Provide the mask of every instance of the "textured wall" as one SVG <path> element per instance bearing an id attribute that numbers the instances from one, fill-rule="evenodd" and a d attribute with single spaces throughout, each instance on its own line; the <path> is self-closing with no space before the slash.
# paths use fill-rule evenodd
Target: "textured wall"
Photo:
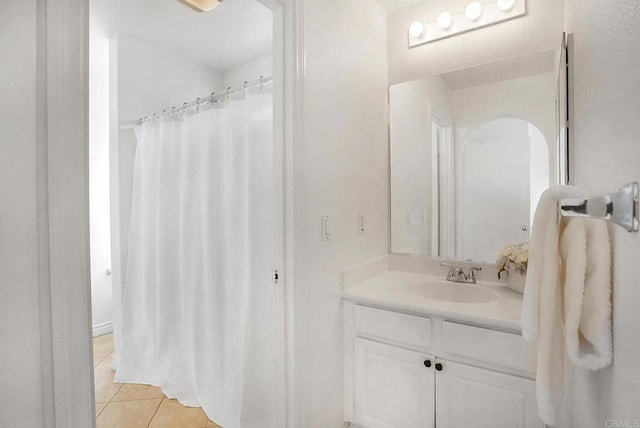
<path id="1" fill-rule="evenodd" d="M 296 308 L 300 316 L 296 329 L 300 328 L 305 339 L 307 367 L 300 368 L 306 374 L 308 394 L 306 406 L 308 426 L 325 428 L 342 426 L 343 390 L 342 316 L 340 270 L 388 252 L 388 155 L 386 101 L 387 86 L 386 17 L 382 8 L 373 0 L 304 0 L 304 38 L 305 58 L 303 122 L 304 128 L 300 162 L 296 167 L 302 230 L 296 238 L 297 266 L 300 278 L 295 287 L 303 302 Z M 322 214 L 330 215 L 331 240 L 320 241 L 320 219 Z M 367 231 L 363 236 L 357 233 L 357 212 L 366 213 Z"/>
<path id="2" fill-rule="evenodd" d="M 0 427 L 38 427 L 42 425 L 40 336 L 39 319 L 39 295 L 36 172 L 36 1 L 7 0 L 0 3 L 0 120 L 0 404 Z"/>
<path id="3" fill-rule="evenodd" d="M 464 10 L 467 0 L 420 0 L 403 8 L 390 12 L 388 16 L 388 43 L 389 83 L 392 84 L 460 69 L 559 47 L 561 42 L 563 27 L 563 11 L 562 2 L 557 0 L 541 0 L 527 1 L 527 16 L 519 18 L 431 43 L 408 49 L 407 32 L 409 24 L 415 20 L 426 22 L 435 21 L 437 14 L 444 10 L 459 12 Z"/>
<path id="4" fill-rule="evenodd" d="M 629 181 L 640 180 L 640 81 L 638 71 L 640 67 L 640 3 L 636 0 L 565 0 L 566 30 L 573 34 L 574 101 L 574 116 L 573 120 L 575 183 L 594 192 L 610 192 Z M 640 422 L 640 336 L 637 329 L 640 324 L 640 288 L 637 265 L 640 258 L 640 234 L 630 234 L 618 227 L 611 227 L 614 254 L 613 279 L 614 363 L 610 368 L 597 372 L 577 371 L 574 388 L 573 427 L 589 428 L 638 426 Z M 626 424 L 612 425 L 614 419 L 622 419 Z"/>

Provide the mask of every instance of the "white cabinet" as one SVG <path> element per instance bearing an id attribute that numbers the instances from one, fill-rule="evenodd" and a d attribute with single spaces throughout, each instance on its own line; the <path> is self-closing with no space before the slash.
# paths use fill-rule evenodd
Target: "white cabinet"
<path id="1" fill-rule="evenodd" d="M 433 357 L 420 353 L 360 338 L 354 338 L 354 356 L 355 418 L 359 425 L 371 428 L 390 428 L 394 427 L 429 428 L 434 427 L 434 380 Z"/>
<path id="2" fill-rule="evenodd" d="M 535 394 L 535 384 L 532 380 L 457 363 L 439 360 L 443 370 L 437 372 L 436 377 L 436 428 L 541 428 L 545 426 L 538 418 Z"/>
<path id="3" fill-rule="evenodd" d="M 528 346 L 519 335 L 455 323 L 436 317 L 420 317 L 382 309 L 372 308 L 347 302 L 345 308 L 345 420 L 363 428 L 545 428 L 537 413 L 533 367 Z"/>

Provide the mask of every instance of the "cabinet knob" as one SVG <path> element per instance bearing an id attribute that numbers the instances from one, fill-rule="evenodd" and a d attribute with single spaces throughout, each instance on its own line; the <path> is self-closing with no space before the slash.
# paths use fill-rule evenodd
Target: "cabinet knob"
<path id="1" fill-rule="evenodd" d="M 435 369 L 438 371 L 442 371 L 443 369 L 443 365 L 440 363 L 436 363 L 435 365 Z"/>
<path id="2" fill-rule="evenodd" d="M 431 360 L 426 360 L 425 359 L 424 364 L 427 368 L 431 367 L 432 363 L 431 364 Z"/>

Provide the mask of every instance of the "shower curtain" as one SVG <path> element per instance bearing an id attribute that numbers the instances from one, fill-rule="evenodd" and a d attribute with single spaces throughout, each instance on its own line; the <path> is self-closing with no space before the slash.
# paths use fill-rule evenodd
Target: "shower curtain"
<path id="1" fill-rule="evenodd" d="M 271 280 L 274 253 L 272 96 L 256 88 L 241 99 L 232 100 L 225 106 L 146 123 L 136 128 L 137 142 L 128 257 L 122 303 L 122 340 L 115 382 L 159 385 L 168 397 L 178 399 L 184 406 L 201 406 L 210 418 L 226 428 L 275 426 L 278 375 L 277 294 Z"/>

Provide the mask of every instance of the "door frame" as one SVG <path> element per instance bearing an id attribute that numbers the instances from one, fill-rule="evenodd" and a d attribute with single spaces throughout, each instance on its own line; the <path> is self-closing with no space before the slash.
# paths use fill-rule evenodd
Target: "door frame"
<path id="1" fill-rule="evenodd" d="M 432 112 L 430 116 L 432 151 L 432 182 L 437 182 L 437 186 L 432 185 L 432 250 L 431 255 L 436 255 L 442 257 L 453 257 L 454 239 L 454 171 L 453 127 L 450 121 Z M 437 235 L 437 239 L 433 238 Z"/>
<path id="2" fill-rule="evenodd" d="M 93 374 L 89 249 L 88 101 L 89 93 L 89 0 L 43 0 L 37 2 L 37 97 L 38 217 L 40 294 L 40 317 L 44 427 L 95 426 Z M 294 160 L 299 157 L 300 145 L 295 143 L 302 134 L 301 116 L 304 57 L 302 38 L 302 0 L 257 0 L 273 11 L 275 52 L 274 59 L 274 92 L 281 91 L 274 99 L 274 128 L 281 144 L 276 143 L 276 155 L 283 159 L 279 180 L 282 186 L 276 197 L 283 238 L 276 248 L 279 269 L 282 307 L 280 322 L 284 360 L 279 368 L 283 381 L 278 394 L 285 404 L 278 413 L 283 427 L 301 426 L 305 416 L 298 399 L 305 396 L 301 388 L 306 384 L 295 375 L 302 354 L 296 344 L 294 326 L 294 243 L 296 202 L 294 198 Z"/>

